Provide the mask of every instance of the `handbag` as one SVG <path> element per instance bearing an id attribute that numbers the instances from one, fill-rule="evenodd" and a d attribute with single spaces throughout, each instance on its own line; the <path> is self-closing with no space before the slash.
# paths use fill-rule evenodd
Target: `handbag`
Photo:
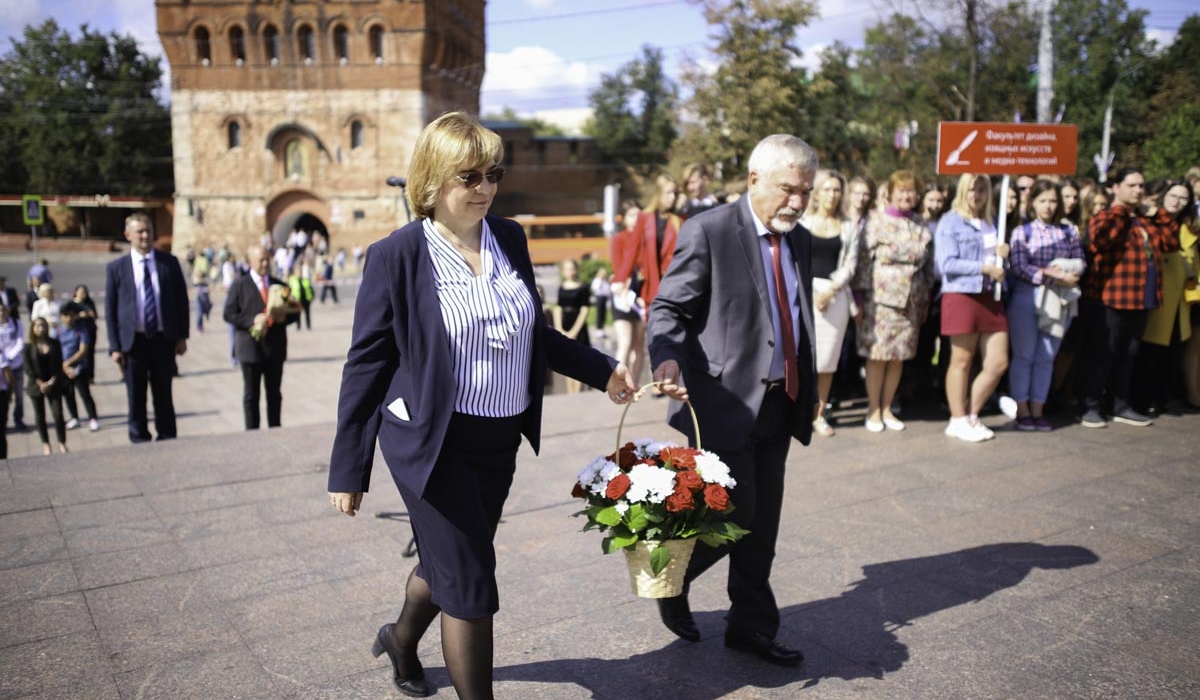
<path id="1" fill-rule="evenodd" d="M 1185 283 L 1183 299 L 1186 303 L 1191 304 L 1200 303 L 1200 286 L 1195 278 L 1188 278 Z"/>

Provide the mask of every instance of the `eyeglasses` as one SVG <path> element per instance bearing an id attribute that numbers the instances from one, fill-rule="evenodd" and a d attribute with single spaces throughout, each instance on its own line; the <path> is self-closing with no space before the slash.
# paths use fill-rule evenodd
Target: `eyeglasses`
<path id="1" fill-rule="evenodd" d="M 499 167 L 495 167 L 484 173 L 477 171 L 470 171 L 469 173 L 456 175 L 455 179 L 462 183 L 465 188 L 472 189 L 478 187 L 485 179 L 490 183 L 494 184 L 499 182 L 503 177 L 506 172 L 504 168 Z"/>

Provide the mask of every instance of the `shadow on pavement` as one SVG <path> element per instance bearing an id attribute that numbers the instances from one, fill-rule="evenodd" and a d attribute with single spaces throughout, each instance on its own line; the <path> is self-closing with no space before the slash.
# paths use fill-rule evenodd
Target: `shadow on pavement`
<path id="1" fill-rule="evenodd" d="M 996 592 L 1019 585 L 1034 569 L 1065 569 L 1097 563 L 1100 557 L 1085 547 L 1066 545 L 1050 546 L 1033 543 L 996 543 L 934 556 L 872 564 L 863 567 L 863 577 L 838 597 L 792 606 L 781 610 L 785 624 L 779 639 L 793 645 L 792 635 L 803 637 L 806 662 L 800 670 L 772 667 L 742 653 L 728 652 L 721 645 L 721 633 L 696 646 L 677 641 L 662 649 L 621 659 L 575 658 L 496 667 L 494 680 L 576 684 L 603 698 L 621 697 L 625 685 L 640 698 L 688 698 L 692 700 L 712 700 L 732 694 L 744 687 L 778 688 L 803 681 L 803 687 L 810 687 L 825 679 L 880 678 L 899 669 L 910 659 L 910 649 L 897 638 L 896 631 L 925 616 L 968 603 L 978 602 Z M 723 611 L 696 614 L 698 626 L 707 633 L 723 627 Z M 436 669 L 430 681 L 450 687 L 444 669 Z M 685 659 L 680 655 L 695 649 L 695 658 Z"/>

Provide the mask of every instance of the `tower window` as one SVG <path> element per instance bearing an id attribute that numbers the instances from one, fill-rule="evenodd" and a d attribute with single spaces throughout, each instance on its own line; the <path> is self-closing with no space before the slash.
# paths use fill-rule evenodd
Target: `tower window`
<path id="1" fill-rule="evenodd" d="M 243 29 L 235 26 L 230 29 L 229 38 L 231 53 L 231 57 L 235 64 L 239 65 L 243 65 L 245 61 L 245 41 Z"/>
<path id="2" fill-rule="evenodd" d="M 279 31 L 272 25 L 267 25 L 263 31 L 263 39 L 266 61 L 272 65 L 277 65 L 279 62 Z"/>
<path id="3" fill-rule="evenodd" d="M 373 25 L 369 30 L 369 42 L 372 59 L 377 63 L 382 63 L 384 59 L 383 48 L 383 27 L 379 25 Z"/>
<path id="4" fill-rule="evenodd" d="M 211 47 L 209 31 L 203 27 L 198 27 L 194 33 L 195 46 L 198 60 L 203 65 L 211 65 Z"/>
<path id="5" fill-rule="evenodd" d="M 335 55 L 339 62 L 343 64 L 348 63 L 349 59 L 348 32 L 344 26 L 339 25 L 334 29 L 333 36 L 333 46 Z"/>
<path id="6" fill-rule="evenodd" d="M 315 59 L 315 50 L 313 34 L 313 30 L 309 26 L 305 25 L 298 30 L 297 35 L 299 53 L 306 63 L 312 63 Z"/>
<path id="7" fill-rule="evenodd" d="M 351 148 L 354 149 L 360 148 L 363 144 L 363 125 L 361 121 L 356 120 L 351 123 L 351 135 L 350 133 Z"/>
<path id="8" fill-rule="evenodd" d="M 228 125 L 227 129 L 228 135 L 228 145 L 229 149 L 239 148 L 241 144 L 240 125 L 237 121 L 231 121 Z"/>

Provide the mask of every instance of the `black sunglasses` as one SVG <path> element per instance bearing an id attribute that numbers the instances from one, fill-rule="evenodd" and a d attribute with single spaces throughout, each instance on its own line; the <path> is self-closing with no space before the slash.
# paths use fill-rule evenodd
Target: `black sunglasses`
<path id="1" fill-rule="evenodd" d="M 506 171 L 501 167 L 495 167 L 484 173 L 477 171 L 472 171 L 466 174 L 455 175 L 455 179 L 462 183 L 465 188 L 472 189 L 478 187 L 485 179 L 490 183 L 494 184 L 499 182 L 503 177 Z"/>

